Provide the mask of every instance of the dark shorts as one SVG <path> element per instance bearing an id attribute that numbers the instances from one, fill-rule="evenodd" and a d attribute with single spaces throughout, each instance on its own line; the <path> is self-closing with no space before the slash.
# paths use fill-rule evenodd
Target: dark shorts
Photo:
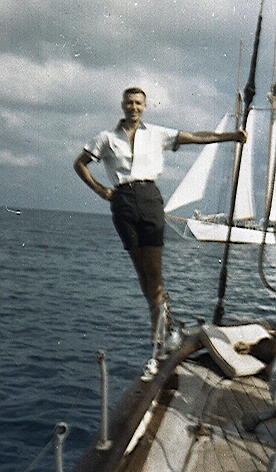
<path id="1" fill-rule="evenodd" d="M 137 247 L 150 246 L 163 246 L 164 226 L 164 217 L 163 200 L 159 190 L 153 182 L 135 182 L 135 183 L 118 186 L 115 191 L 114 198 L 111 202 L 111 208 L 114 225 L 121 239 L 126 250 L 130 250 Z"/>

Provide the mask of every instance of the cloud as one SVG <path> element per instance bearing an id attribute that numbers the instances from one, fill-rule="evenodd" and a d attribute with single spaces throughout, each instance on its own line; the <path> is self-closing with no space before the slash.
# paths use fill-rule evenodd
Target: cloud
<path id="1" fill-rule="evenodd" d="M 1 152 L 0 150 L 0 166 L 22 167 L 31 167 L 37 165 L 38 165 L 38 160 L 33 156 L 16 156 L 11 153 L 11 152 L 6 150 L 2 150 Z"/>

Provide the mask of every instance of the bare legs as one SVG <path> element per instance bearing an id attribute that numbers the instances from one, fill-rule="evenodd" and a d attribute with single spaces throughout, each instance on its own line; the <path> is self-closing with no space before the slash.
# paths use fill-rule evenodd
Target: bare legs
<path id="1" fill-rule="evenodd" d="M 152 332 L 153 338 L 155 333 L 160 307 L 165 301 L 165 290 L 162 275 L 162 257 L 163 247 L 144 246 L 146 247 L 136 248 L 129 251 L 130 256 L 132 260 L 137 273 L 142 291 L 149 305 L 151 314 Z"/>

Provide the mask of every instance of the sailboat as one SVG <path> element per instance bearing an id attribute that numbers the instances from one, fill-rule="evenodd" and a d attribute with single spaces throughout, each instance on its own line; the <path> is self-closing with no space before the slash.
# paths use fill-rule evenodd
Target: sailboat
<path id="1" fill-rule="evenodd" d="M 216 164 L 221 157 L 221 144 L 216 143 L 205 146 L 195 162 L 174 192 L 165 206 L 166 222 L 178 233 L 184 237 L 193 237 L 200 241 L 219 242 L 226 242 L 228 230 L 228 214 L 222 213 L 207 215 L 202 215 L 199 210 L 195 208 L 191 217 L 183 218 L 169 213 L 182 207 L 209 199 L 208 190 L 212 197 L 218 193 L 213 178 L 211 190 L 208 185 Z M 259 114 L 262 110 L 252 108 L 249 113 L 247 123 L 248 140 L 243 147 L 234 215 L 234 223 L 231 233 L 231 243 L 246 243 L 261 244 L 263 238 L 262 223 L 255 223 L 255 203 L 254 198 L 253 167 L 254 136 Z M 272 181 L 272 170 L 274 165 L 276 152 L 276 115 L 275 111 L 276 95 L 276 87 L 275 83 L 269 96 L 271 103 L 270 135 L 269 142 L 269 162 L 267 184 L 267 193 Z M 270 223 L 266 235 L 266 244 L 276 244 L 276 191 L 274 194 L 270 216 Z M 216 129 L 217 132 L 223 132 L 230 128 L 234 116 L 227 112 Z M 238 142 L 237 147 L 241 146 Z"/>
<path id="2" fill-rule="evenodd" d="M 17 209 L 14 209 L 8 208 L 6 205 L 5 209 L 6 207 L 6 211 L 17 215 L 21 215 L 21 211 Z"/>

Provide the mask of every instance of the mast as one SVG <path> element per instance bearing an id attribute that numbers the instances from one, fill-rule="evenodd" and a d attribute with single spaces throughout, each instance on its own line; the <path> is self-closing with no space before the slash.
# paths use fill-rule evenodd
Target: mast
<path id="1" fill-rule="evenodd" d="M 250 70 L 248 80 L 244 90 L 244 108 L 242 128 L 245 130 L 248 116 L 250 110 L 250 106 L 253 100 L 256 91 L 255 82 L 256 69 L 258 53 L 259 43 L 261 30 L 262 16 L 262 12 L 263 8 L 264 0 L 262 0 L 261 3 L 260 11 L 258 19 L 252 56 Z"/>
<path id="2" fill-rule="evenodd" d="M 229 215 L 229 224 L 227 238 L 225 245 L 220 275 L 218 293 L 218 300 L 214 312 L 213 323 L 220 325 L 224 313 L 224 305 L 223 301 L 226 289 L 227 279 L 227 267 L 230 247 L 231 235 L 237 191 L 242 155 L 243 145 L 240 144 L 235 167 Z M 255 80 L 257 61 L 261 29 L 263 4 L 264 4 L 264 0 L 262 0 L 258 18 L 253 50 L 248 80 L 244 89 L 244 105 L 242 125 L 242 129 L 246 131 L 246 126 L 251 104 L 253 100 L 256 91 Z"/>

